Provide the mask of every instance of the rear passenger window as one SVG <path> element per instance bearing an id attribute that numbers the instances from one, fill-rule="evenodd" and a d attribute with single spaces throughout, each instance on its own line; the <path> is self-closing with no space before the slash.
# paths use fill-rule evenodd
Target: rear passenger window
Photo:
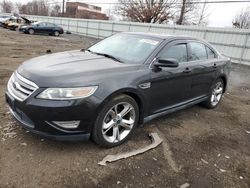
<path id="1" fill-rule="evenodd" d="M 205 45 L 201 43 L 195 42 L 190 42 L 191 54 L 191 59 L 192 61 L 196 60 L 200 60 L 207 59 L 207 54 Z"/>
<path id="2" fill-rule="evenodd" d="M 47 27 L 55 27 L 56 25 L 52 23 L 47 23 Z"/>
<path id="3" fill-rule="evenodd" d="M 206 47 L 208 58 L 209 59 L 217 58 L 216 57 L 215 53 L 210 49 L 211 48 Z"/>
<path id="4" fill-rule="evenodd" d="M 167 58 L 172 58 L 176 59 L 180 62 L 187 62 L 187 45 L 185 44 L 179 44 L 169 47 L 165 47 L 160 53 L 159 57 L 162 58 L 169 59 Z"/>

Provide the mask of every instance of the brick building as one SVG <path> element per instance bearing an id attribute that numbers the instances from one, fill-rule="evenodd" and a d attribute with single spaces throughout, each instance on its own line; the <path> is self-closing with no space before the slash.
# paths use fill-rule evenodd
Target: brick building
<path id="1" fill-rule="evenodd" d="M 77 18 L 94 19 L 107 20 L 109 19 L 107 15 L 101 12 L 101 7 L 96 6 L 87 4 L 86 3 L 74 2 L 67 2 L 66 5 L 66 16 L 69 17 Z"/>

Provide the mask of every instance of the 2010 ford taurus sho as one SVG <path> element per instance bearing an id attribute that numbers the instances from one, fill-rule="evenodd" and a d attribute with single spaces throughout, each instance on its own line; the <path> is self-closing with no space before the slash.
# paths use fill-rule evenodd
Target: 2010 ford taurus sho
<path id="1" fill-rule="evenodd" d="M 78 140 L 91 138 L 98 144 L 105 147 L 113 147 L 127 141 L 137 126 L 158 117 L 187 107 L 196 104 L 201 103 L 208 108 L 215 108 L 221 100 L 227 86 L 230 60 L 219 53 L 215 48 L 205 41 L 189 37 L 163 35 L 144 33 L 128 33 L 116 34 L 97 43 L 85 50 L 78 50 L 49 54 L 26 61 L 12 74 L 7 86 L 6 99 L 11 113 L 17 121 L 30 131 L 46 137 L 62 140 Z"/>

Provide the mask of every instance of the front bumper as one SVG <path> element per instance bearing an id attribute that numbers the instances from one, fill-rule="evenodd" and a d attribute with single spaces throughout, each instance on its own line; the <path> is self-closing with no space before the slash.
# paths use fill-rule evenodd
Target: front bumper
<path id="1" fill-rule="evenodd" d="M 36 92 L 24 101 L 18 101 L 7 91 L 5 95 L 7 103 L 10 109 L 12 116 L 25 128 L 36 134 L 49 138 L 57 140 L 73 141 L 74 140 L 84 140 L 89 139 L 93 124 L 96 118 L 95 116 L 97 109 L 98 104 L 93 96 L 92 99 L 85 100 L 87 99 L 65 101 L 54 101 L 38 99 L 34 97 L 37 93 Z M 73 121 L 78 119 L 80 122 L 79 126 L 74 129 L 67 129 L 60 127 L 53 123 L 53 121 Z"/>

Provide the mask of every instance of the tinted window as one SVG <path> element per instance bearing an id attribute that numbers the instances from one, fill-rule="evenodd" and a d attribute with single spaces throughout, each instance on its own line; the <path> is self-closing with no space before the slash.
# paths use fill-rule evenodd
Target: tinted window
<path id="1" fill-rule="evenodd" d="M 216 55 L 215 54 L 210 48 L 206 47 L 207 51 L 208 59 L 216 58 Z"/>
<path id="2" fill-rule="evenodd" d="M 190 44 L 191 52 L 191 60 L 200 60 L 207 59 L 207 54 L 206 49 L 204 44 L 195 42 L 191 42 Z"/>
<path id="3" fill-rule="evenodd" d="M 187 48 L 186 44 L 179 44 L 169 47 L 165 47 L 160 53 L 159 57 L 162 58 L 172 58 L 176 59 L 180 62 L 186 62 L 187 60 Z"/>
<path id="4" fill-rule="evenodd" d="M 38 23 L 37 26 L 40 27 L 46 27 L 46 23 L 40 22 L 42 23 Z"/>
<path id="5" fill-rule="evenodd" d="M 47 23 L 47 27 L 56 27 L 56 25 L 51 23 Z"/>

